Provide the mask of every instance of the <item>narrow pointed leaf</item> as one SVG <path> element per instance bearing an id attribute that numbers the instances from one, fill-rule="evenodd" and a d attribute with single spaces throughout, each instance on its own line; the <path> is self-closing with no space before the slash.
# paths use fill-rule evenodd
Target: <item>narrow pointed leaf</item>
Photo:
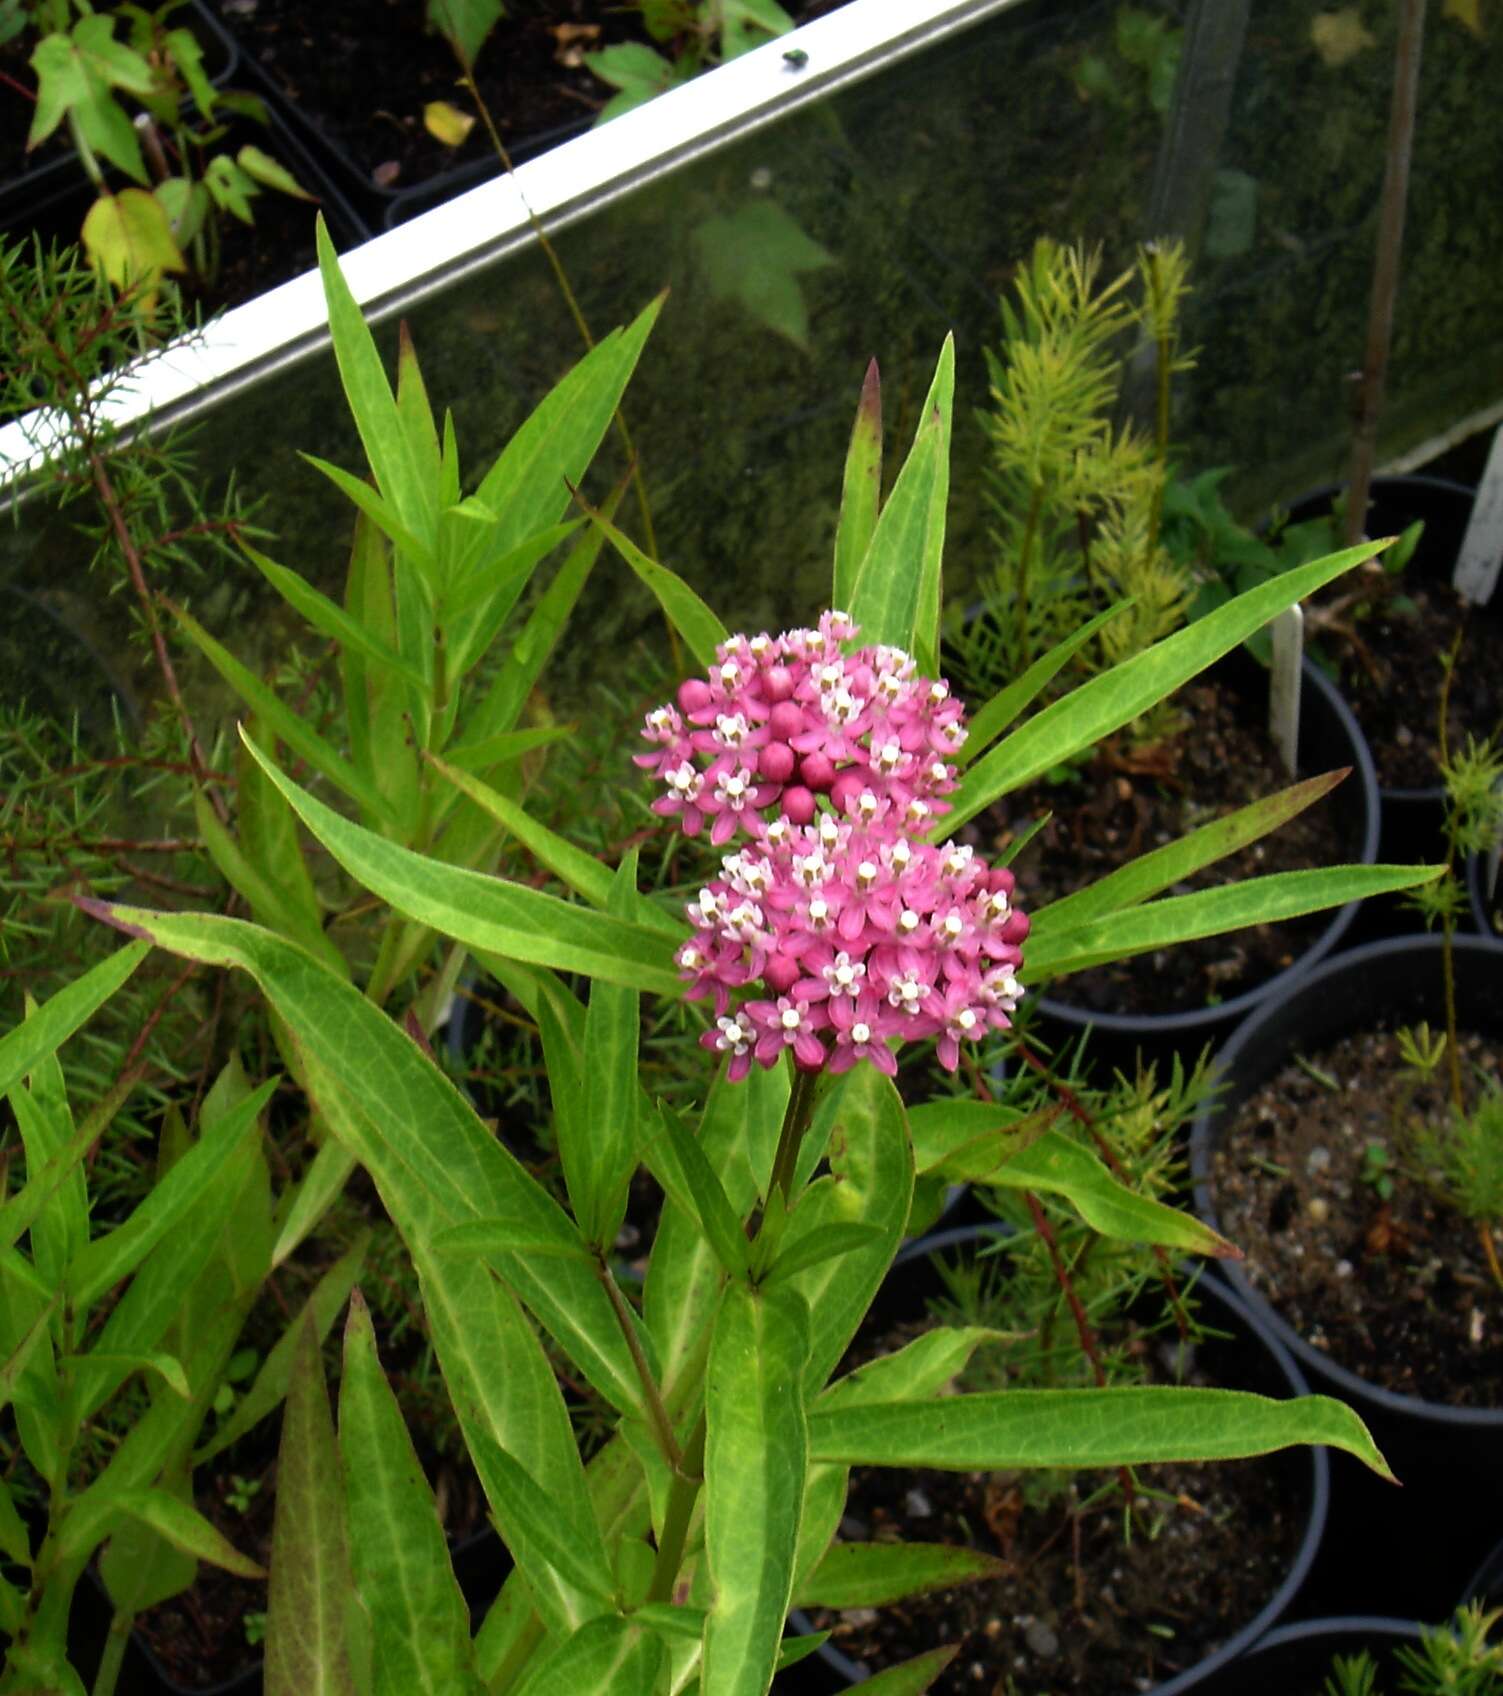
<path id="1" fill-rule="evenodd" d="M 221 1167 L 246 1137 L 256 1133 L 258 1116 L 274 1093 L 280 1079 L 272 1078 L 223 1118 L 216 1122 L 152 1189 L 125 1222 L 87 1244 L 73 1259 L 66 1275 L 71 1302 L 81 1311 L 87 1311 L 105 1291 L 128 1276 L 201 1199 Z"/>
<path id="2" fill-rule="evenodd" d="M 678 575 L 650 558 L 600 513 L 576 495 L 581 507 L 658 601 L 666 617 L 685 642 L 699 664 L 707 670 L 714 661 L 716 647 L 727 640 L 728 632 L 715 614 L 694 590 Z"/>
<path id="3" fill-rule="evenodd" d="M 588 528 L 557 570 L 512 643 L 511 651 L 483 700 L 467 719 L 466 731 L 473 738 L 511 729 L 518 721 L 557 644 L 604 545 L 604 535 L 593 526 Z M 608 518 L 613 515 L 626 486 L 624 478 L 610 493 L 602 509 Z"/>
<path id="4" fill-rule="evenodd" d="M 454 1086 L 404 1033 L 348 983 L 336 978 L 291 944 L 246 922 L 203 915 L 172 915 L 89 903 L 88 909 L 187 957 L 245 969 L 255 978 L 299 1043 L 310 1089 L 334 1134 L 371 1173 L 386 1206 L 410 1247 L 446 1226 L 489 1219 L 515 1220 L 528 1241 L 542 1235 L 576 1243 L 583 1240 L 562 1210 L 495 1140 Z M 609 1302 L 594 1276 L 562 1259 L 534 1268 L 525 1255 L 508 1255 L 495 1268 L 568 1352 L 591 1383 L 622 1412 L 640 1412 L 640 1383 Z"/>
<path id="5" fill-rule="evenodd" d="M 425 545 L 430 545 L 436 514 L 437 481 L 425 477 L 422 457 L 416 452 L 401 417 L 372 336 L 342 274 L 321 214 L 316 225 L 318 256 L 335 356 L 347 401 L 379 488 L 405 527 Z"/>
<path id="6" fill-rule="evenodd" d="M 702 1696 L 764 1696 L 775 1668 L 792 1587 L 807 1463 L 807 1417 L 801 1388 L 809 1341 L 809 1310 L 791 1289 L 758 1294 L 734 1283 L 727 1287 L 711 1347 L 706 1389 L 705 1538 L 712 1598 L 704 1636 Z"/>
<path id="7" fill-rule="evenodd" d="M 394 823 L 394 817 L 386 802 L 324 738 L 316 733 L 184 610 L 167 603 L 187 635 L 263 724 L 344 794 L 355 801 L 373 817 Z"/>
<path id="8" fill-rule="evenodd" d="M 499 557 L 471 567 L 467 574 L 446 587 L 441 608 L 447 620 L 470 613 L 483 603 L 487 603 L 486 623 L 499 627 L 532 576 L 533 568 L 581 527 L 583 519 L 573 519 L 561 524 L 550 526 L 525 539 Z M 478 658 L 485 643 L 472 636 L 474 658 Z M 498 617 L 493 603 L 497 597 L 503 597 L 505 609 Z M 464 665 L 456 660 L 456 670 L 463 671 Z"/>
<path id="9" fill-rule="evenodd" d="M 1035 700 L 1074 654 L 1087 644 L 1102 628 L 1126 610 L 1132 603 L 1124 601 L 1098 614 L 1032 664 L 1022 675 L 1003 688 L 969 718 L 968 738 L 957 758 L 957 764 L 963 767 L 975 759 Z"/>
<path id="10" fill-rule="evenodd" d="M 778 1256 L 762 1281 L 763 1288 L 774 1287 L 799 1273 L 824 1261 L 846 1255 L 881 1239 L 882 1233 L 877 1226 L 853 1221 L 836 1221 L 800 1236 Z"/>
<path id="11" fill-rule="evenodd" d="M 1355 865 L 1280 873 L 1163 899 L 1056 931 L 1042 922 L 1029 936 L 1028 970 L 1040 977 L 1053 977 L 1205 936 L 1221 934 L 1255 924 L 1272 923 L 1433 881 L 1442 868 Z"/>
<path id="12" fill-rule="evenodd" d="M 451 752 L 447 760 L 428 755 L 429 763 L 518 840 L 548 870 L 595 907 L 604 910 L 609 903 L 612 878 L 610 870 L 597 858 L 579 849 L 531 817 L 522 806 L 464 770 L 457 769 L 458 753 Z M 687 927 L 645 897 L 633 892 L 630 916 L 633 922 L 680 942 L 687 937 Z"/>
<path id="13" fill-rule="evenodd" d="M 744 1280 L 749 1273 L 749 1248 L 742 1221 L 705 1153 L 670 1106 L 661 1102 L 658 1115 L 664 1132 L 645 1154 L 666 1193 L 696 1219 L 705 1238 L 729 1277 Z"/>
<path id="14" fill-rule="evenodd" d="M 833 1544 L 817 1567 L 798 1588 L 794 1600 L 796 1606 L 840 1609 L 878 1606 L 905 1598 L 972 1582 L 1000 1578 L 1009 1570 L 1009 1562 L 980 1550 L 948 1545 L 898 1542 Z"/>
<path id="15" fill-rule="evenodd" d="M 368 481 L 308 452 L 299 456 L 328 478 L 393 545 L 401 555 L 408 559 L 423 574 L 431 578 L 435 569 L 431 550 L 403 525 L 391 507 Z"/>
<path id="16" fill-rule="evenodd" d="M 213 1438 L 195 1453 L 194 1464 L 201 1464 L 245 1435 L 282 1402 L 288 1392 L 304 1327 L 310 1324 L 321 1345 L 344 1308 L 362 1268 L 371 1233 L 367 1228 L 323 1275 L 266 1356 L 252 1382 L 227 1419 L 216 1428 Z"/>
<path id="17" fill-rule="evenodd" d="M 948 799 L 953 809 L 943 819 L 943 834 L 949 835 L 1003 794 L 1026 783 L 1132 721 L 1239 644 L 1287 608 L 1382 549 L 1382 541 L 1360 545 L 1284 573 L 1248 591 L 1106 673 L 1094 678 L 1039 713 L 970 767 Z"/>
<path id="18" fill-rule="evenodd" d="M 1061 1131 L 1047 1129 L 1036 1135 L 1018 1135 L 1018 1125 L 1006 1122 L 990 1104 L 955 1098 L 913 1109 L 916 1145 L 926 1150 L 927 1167 L 950 1179 L 1063 1196 L 1095 1231 L 1118 1240 L 1167 1246 L 1183 1252 L 1224 1257 L 1238 1255 L 1233 1246 L 1193 1215 L 1142 1195 L 1120 1182 L 1096 1154 Z"/>
<path id="19" fill-rule="evenodd" d="M 858 574 L 848 609 L 868 643 L 890 643 L 913 653 L 923 671 L 937 673 L 941 566 L 948 487 L 948 459 L 954 376 L 953 336 L 946 338 L 912 446 L 879 518 Z"/>
<path id="20" fill-rule="evenodd" d="M 356 1290 L 346 1328 L 339 1402 L 339 1449 L 342 1464 L 354 1576 L 372 1627 L 372 1696 L 477 1696 L 467 1607 L 452 1570 L 448 1548 L 431 1487 L 427 1483 L 399 1407 L 379 1361 L 369 1310 Z"/>
<path id="21" fill-rule="evenodd" d="M 354 1595 L 335 1435 L 316 1335 L 310 1320 L 301 1326 L 280 1443 L 266 1637 L 265 1696 L 356 1696 L 345 1619 Z"/>
<path id="22" fill-rule="evenodd" d="M 66 986 L 0 1039 L 0 1093 L 6 1093 L 60 1047 L 129 978 L 149 950 L 149 944 L 138 941 L 126 945 Z"/>
<path id="23" fill-rule="evenodd" d="M 578 907 L 505 879 L 439 863 L 386 840 L 341 817 L 288 778 L 253 747 L 268 774 L 312 832 L 351 875 L 406 916 L 469 945 L 537 964 L 580 972 L 632 987 L 676 995 L 681 987 L 664 937 L 639 925 Z"/>
<path id="24" fill-rule="evenodd" d="M 880 382 L 877 364 L 873 358 L 865 374 L 844 468 L 841 508 L 835 546 L 831 606 L 840 610 L 848 607 L 878 519 L 882 456 L 882 423 Z"/>
<path id="25" fill-rule="evenodd" d="M 811 1458 L 819 1461 L 971 1471 L 1048 1467 L 1089 1469 L 1170 1461 L 1213 1461 L 1249 1457 L 1300 1444 L 1326 1444 L 1349 1452 L 1383 1477 L 1392 1476 L 1359 1417 L 1343 1403 L 1321 1395 L 1280 1401 L 1246 1392 L 1172 1387 L 1120 1387 L 1097 1390 L 1014 1390 L 948 1397 L 920 1403 L 881 1403 L 812 1411 L 809 1430 Z"/>
<path id="26" fill-rule="evenodd" d="M 663 1689 L 668 1667 L 668 1650 L 655 1632 L 613 1614 L 592 1620 L 550 1653 L 539 1655 L 512 1690 L 511 1696 L 612 1696 L 656 1696 Z"/>
<path id="27" fill-rule="evenodd" d="M 876 1401 L 919 1400 L 941 1394 L 965 1368 L 977 1347 L 984 1343 L 1006 1340 L 1006 1334 L 986 1327 L 934 1327 L 895 1353 L 877 1358 L 833 1381 L 821 1394 L 816 1405 L 824 1409 Z"/>
<path id="28" fill-rule="evenodd" d="M 1348 767 L 1303 781 L 1217 819 L 1170 844 L 1141 856 L 1083 889 L 1066 896 L 1033 914 L 1034 925 L 1043 921 L 1046 934 L 1132 907 L 1279 827 L 1333 790 L 1350 773 Z"/>
<path id="29" fill-rule="evenodd" d="M 502 1536 L 518 1562 L 534 1607 L 552 1634 L 568 1634 L 601 1609 L 603 1593 L 609 1595 L 609 1567 L 570 1422 L 552 1365 L 515 1299 L 486 1268 L 471 1260 L 425 1244 L 415 1256 L 434 1344 L 460 1427 Z M 571 1551 L 562 1558 L 579 1568 L 583 1583 L 577 1583 L 549 1559 L 550 1543 L 529 1539 L 509 1487 L 510 1473 L 494 1460 L 505 1453 L 527 1478 L 547 1479 L 555 1528 Z"/>
<path id="30" fill-rule="evenodd" d="M 266 1570 L 235 1549 L 210 1522 L 187 1503 L 165 1491 L 152 1489 L 125 1492 L 115 1499 L 119 1510 L 153 1530 L 182 1552 L 243 1577 L 257 1578 L 266 1577 Z"/>
<path id="31" fill-rule="evenodd" d="M 355 648 L 373 665 L 417 688 L 425 688 L 425 679 L 398 655 L 351 617 L 335 602 L 315 588 L 297 573 L 277 563 L 243 540 L 243 551 L 284 598 L 313 628 L 343 645 Z"/>
<path id="32" fill-rule="evenodd" d="M 448 760 L 452 766 L 468 772 L 490 770 L 500 765 L 513 763 L 527 754 L 569 737 L 575 729 L 570 725 L 557 725 L 502 732 L 448 750 Z"/>
<path id="33" fill-rule="evenodd" d="M 923 1696 L 959 1653 L 959 1645 L 953 1645 L 929 1651 L 886 1669 L 865 1680 L 863 1686 L 864 1696 Z"/>
<path id="34" fill-rule="evenodd" d="M 817 1318 L 805 1380 L 807 1393 L 818 1393 L 848 1346 L 889 1268 L 904 1233 L 912 1198 L 913 1162 L 902 1103 L 892 1082 L 872 1066 L 859 1066 L 840 1078 L 816 1111 L 815 1126 L 827 1130 L 830 1173 L 818 1179 L 800 1198 L 781 1251 L 794 1252 L 800 1239 L 834 1223 L 859 1223 L 876 1227 L 878 1235 L 838 1260 L 825 1259 L 794 1276 L 793 1283 Z"/>
<path id="35" fill-rule="evenodd" d="M 62 1068 L 55 1053 L 36 1063 L 27 1085 L 18 1084 L 9 1091 L 9 1101 L 21 1135 L 28 1178 L 48 1168 L 73 1143 L 77 1134 L 69 1105 Z M 31 1225 L 30 1250 L 37 1271 L 50 1284 L 59 1284 L 72 1257 L 87 1244 L 89 1232 L 89 1203 L 84 1173 L 73 1163 Z M 38 1008 L 28 995 L 26 1002 L 27 1020 L 38 1016 Z"/>

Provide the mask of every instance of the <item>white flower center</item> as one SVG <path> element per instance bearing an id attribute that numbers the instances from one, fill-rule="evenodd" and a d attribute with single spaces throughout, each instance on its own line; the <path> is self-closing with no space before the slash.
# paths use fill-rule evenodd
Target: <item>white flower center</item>
<path id="1" fill-rule="evenodd" d="M 866 1023 L 858 1022 L 851 1027 L 851 1039 L 857 1045 L 867 1045 L 871 1040 L 871 1029 Z"/>

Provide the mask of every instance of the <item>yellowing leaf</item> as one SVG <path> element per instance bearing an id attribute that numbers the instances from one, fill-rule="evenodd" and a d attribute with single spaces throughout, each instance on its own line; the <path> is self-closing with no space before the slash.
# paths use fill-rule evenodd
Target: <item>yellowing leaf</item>
<path id="1" fill-rule="evenodd" d="M 1443 15 L 1460 23 L 1479 39 L 1485 38 L 1485 31 L 1481 20 L 1480 9 L 1481 0 L 1444 0 Z"/>
<path id="2" fill-rule="evenodd" d="M 1318 13 L 1310 24 L 1310 41 L 1327 66 L 1334 68 L 1340 67 L 1364 49 L 1375 45 L 1375 38 L 1365 27 L 1356 6 L 1348 6 L 1337 11 Z"/>
<path id="3" fill-rule="evenodd" d="M 424 124 L 429 133 L 446 146 L 453 148 L 461 146 L 468 136 L 475 123 L 475 116 L 461 111 L 450 103 L 443 101 L 432 101 L 424 105 Z"/>
<path id="4" fill-rule="evenodd" d="M 145 300 L 148 305 L 164 272 L 183 272 L 187 265 L 173 237 L 168 211 L 150 192 L 129 186 L 117 194 L 103 193 L 86 214 L 80 237 L 93 265 L 118 289 L 137 281 L 145 285 Z"/>

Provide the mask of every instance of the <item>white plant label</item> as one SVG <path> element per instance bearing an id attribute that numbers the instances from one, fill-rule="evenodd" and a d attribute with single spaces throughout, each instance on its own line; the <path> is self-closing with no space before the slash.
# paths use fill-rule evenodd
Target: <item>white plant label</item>
<path id="1" fill-rule="evenodd" d="M 1269 705 L 1269 733 L 1286 771 L 1293 777 L 1297 767 L 1301 698 L 1304 615 L 1302 606 L 1296 603 L 1271 622 L 1272 659 Z"/>
<path id="2" fill-rule="evenodd" d="M 1471 515 L 1453 574 L 1453 583 L 1459 595 L 1473 604 L 1483 604 L 1493 596 L 1503 561 L 1503 425 L 1495 435 L 1486 467 L 1476 493 Z"/>

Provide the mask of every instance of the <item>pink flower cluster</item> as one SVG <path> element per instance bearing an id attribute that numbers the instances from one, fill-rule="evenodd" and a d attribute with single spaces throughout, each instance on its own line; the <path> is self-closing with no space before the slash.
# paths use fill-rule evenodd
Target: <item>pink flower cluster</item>
<path id="1" fill-rule="evenodd" d="M 940 1063 L 956 1069 L 960 1043 L 1006 1027 L 1023 991 L 1017 979 L 1029 919 L 1012 905 L 1013 874 L 986 866 L 968 845 L 924 841 L 956 780 L 950 757 L 965 743 L 964 712 L 944 682 L 920 678 L 910 656 L 891 646 L 850 647 L 857 631 L 847 614 L 831 611 L 814 628 L 726 641 L 707 677 L 683 682 L 676 703 L 649 712 L 642 734 L 653 750 L 635 758 L 666 786 L 652 809 L 720 846 L 740 832 L 748 845 L 724 856 L 721 873 L 686 908 L 695 933 L 676 956 L 691 999 L 713 996 L 718 1023 L 700 1041 L 729 1058 L 729 1078 L 744 1077 L 753 1061 L 770 1068 L 788 1048 L 802 1069 L 841 1072 L 865 1058 L 891 1076 L 897 1064 L 888 1040 L 937 1037 Z"/>

